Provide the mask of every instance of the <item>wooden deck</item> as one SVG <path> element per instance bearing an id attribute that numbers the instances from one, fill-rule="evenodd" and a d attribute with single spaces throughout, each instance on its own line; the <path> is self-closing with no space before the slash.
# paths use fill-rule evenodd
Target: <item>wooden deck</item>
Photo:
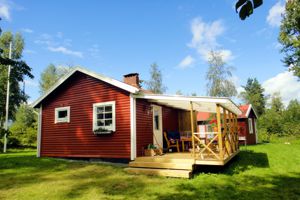
<path id="1" fill-rule="evenodd" d="M 240 151 L 237 151 L 231 155 L 224 158 L 224 160 L 218 160 L 212 157 L 210 159 L 208 155 L 203 155 L 206 159 L 204 160 L 199 157 L 194 159 L 191 153 L 167 153 L 161 156 L 145 157 L 138 157 L 133 161 L 129 163 L 129 167 L 124 170 L 129 173 L 138 174 L 155 175 L 171 177 L 191 178 L 193 171 L 195 165 L 216 165 L 223 166 Z"/>

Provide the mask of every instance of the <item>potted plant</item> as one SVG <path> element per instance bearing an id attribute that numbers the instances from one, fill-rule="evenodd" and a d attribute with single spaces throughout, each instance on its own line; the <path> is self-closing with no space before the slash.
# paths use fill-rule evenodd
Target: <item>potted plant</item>
<path id="1" fill-rule="evenodd" d="M 158 148 L 153 144 L 148 144 L 148 145 L 144 150 L 144 154 L 145 156 L 149 156 L 162 155 L 163 154 L 162 149 Z"/>

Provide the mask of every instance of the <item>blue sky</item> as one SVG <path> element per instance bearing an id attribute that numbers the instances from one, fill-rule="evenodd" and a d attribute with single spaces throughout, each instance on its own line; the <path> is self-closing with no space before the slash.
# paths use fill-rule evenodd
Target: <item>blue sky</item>
<path id="1" fill-rule="evenodd" d="M 265 0 L 263 5 L 254 11 L 253 15 L 245 21 L 240 20 L 234 10 L 235 0 L 203 1 L 194 0 L 182 1 L 169 0 L 163 1 L 120 1 L 77 1 L 65 0 L 39 1 L 21 0 L 17 1 L 1 0 L 0 5 L 1 27 L 4 31 L 21 32 L 25 40 L 24 60 L 32 67 L 35 80 L 26 80 L 26 91 L 29 95 L 31 102 L 39 96 L 38 82 L 41 72 L 51 63 L 58 65 L 79 65 L 93 71 L 121 80 L 123 75 L 132 72 L 138 72 L 141 79 L 149 80 L 149 66 L 155 61 L 160 67 L 163 74 L 163 82 L 168 88 L 167 93 L 173 94 L 180 89 L 185 95 L 195 92 L 199 95 L 206 95 L 206 87 L 205 74 L 208 68 L 207 59 L 207 52 L 212 49 L 220 51 L 228 64 L 235 67 L 233 79 L 240 92 L 241 85 L 245 85 L 247 78 L 256 77 L 265 88 L 268 95 L 279 90 L 285 102 L 293 98 L 300 98 L 300 83 L 288 72 L 281 62 L 282 56 L 279 51 L 280 46 L 277 40 L 281 15 L 284 11 L 284 0 Z"/>

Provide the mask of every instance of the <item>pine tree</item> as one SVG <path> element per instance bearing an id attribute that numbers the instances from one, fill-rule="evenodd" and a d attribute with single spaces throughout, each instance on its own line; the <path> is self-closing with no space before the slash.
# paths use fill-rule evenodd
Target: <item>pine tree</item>
<path id="1" fill-rule="evenodd" d="M 245 91 L 241 92 L 240 95 L 244 103 L 248 104 L 252 104 L 253 107 L 259 116 L 263 114 L 265 110 L 266 103 L 266 99 L 263 93 L 264 93 L 264 89 L 261 85 L 257 80 L 256 78 L 252 79 L 253 78 L 248 78 L 247 83 L 244 87 L 243 85 L 243 87 Z"/>

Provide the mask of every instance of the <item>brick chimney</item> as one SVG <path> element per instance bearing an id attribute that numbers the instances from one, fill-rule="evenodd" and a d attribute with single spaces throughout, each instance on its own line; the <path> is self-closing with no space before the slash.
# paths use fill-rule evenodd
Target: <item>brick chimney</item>
<path id="1" fill-rule="evenodd" d="M 130 85 L 135 87 L 140 88 L 139 79 L 139 74 L 137 73 L 132 73 L 124 75 L 124 79 L 123 82 Z"/>

